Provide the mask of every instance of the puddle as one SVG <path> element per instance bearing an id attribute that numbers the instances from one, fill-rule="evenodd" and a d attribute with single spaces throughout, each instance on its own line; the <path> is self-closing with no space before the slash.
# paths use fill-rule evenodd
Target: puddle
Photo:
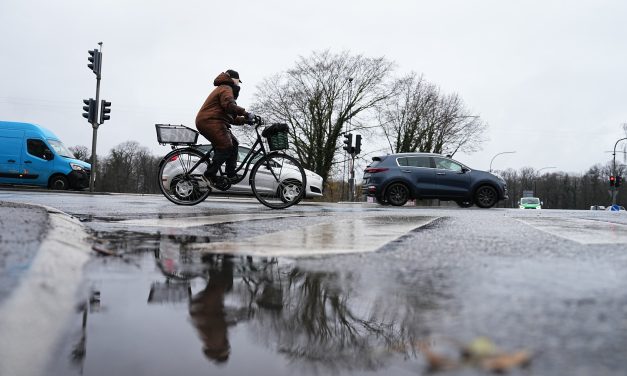
<path id="1" fill-rule="evenodd" d="M 202 253 L 193 247 L 200 242 L 211 244 L 211 239 L 184 235 L 153 235 L 138 233 L 101 234 L 100 240 L 124 257 L 95 257 L 88 267 L 88 283 L 94 292 L 77 313 L 66 341 L 60 345 L 58 357 L 48 369 L 48 375 L 219 375 L 348 374 L 359 374 L 383 370 L 390 375 L 415 374 L 424 371 L 424 362 L 418 349 L 430 341 L 426 323 L 430 317 L 437 317 L 446 287 L 442 276 L 425 276 L 403 264 L 402 270 L 378 253 L 369 256 L 368 262 L 356 255 L 349 255 L 307 260 Z"/>

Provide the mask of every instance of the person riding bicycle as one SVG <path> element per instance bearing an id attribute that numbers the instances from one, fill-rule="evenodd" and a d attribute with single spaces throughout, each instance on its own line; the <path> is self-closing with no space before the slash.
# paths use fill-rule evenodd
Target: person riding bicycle
<path id="1" fill-rule="evenodd" d="M 239 143 L 236 137 L 231 132 L 231 124 L 240 125 L 253 123 L 255 116 L 236 104 L 240 89 L 239 72 L 230 69 L 219 74 L 214 81 L 215 88 L 209 95 L 203 104 L 196 117 L 196 127 L 201 134 L 210 141 L 214 149 L 213 161 L 209 168 L 205 171 L 204 175 L 211 183 L 215 184 L 218 171 L 222 164 L 226 162 L 226 171 L 228 183 L 236 182 L 238 178 L 235 174 Z"/>

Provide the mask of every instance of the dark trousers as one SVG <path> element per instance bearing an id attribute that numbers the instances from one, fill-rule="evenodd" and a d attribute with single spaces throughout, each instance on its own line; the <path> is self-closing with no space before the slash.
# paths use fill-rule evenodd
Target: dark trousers
<path id="1" fill-rule="evenodd" d="M 231 138 L 233 147 L 227 148 L 222 148 L 220 149 L 214 148 L 214 153 L 212 162 L 211 166 L 207 169 L 207 173 L 211 175 L 216 175 L 221 165 L 226 162 L 225 166 L 226 174 L 229 178 L 235 176 L 235 171 L 237 163 L 238 151 L 238 140 L 231 133 Z"/>

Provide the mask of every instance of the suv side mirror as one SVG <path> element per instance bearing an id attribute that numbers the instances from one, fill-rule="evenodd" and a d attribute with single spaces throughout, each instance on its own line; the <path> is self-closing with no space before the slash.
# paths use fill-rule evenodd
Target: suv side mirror
<path id="1" fill-rule="evenodd" d="M 471 170 L 467 169 L 469 168 L 463 167 L 462 166 L 461 173 L 464 174 L 469 171 Z"/>
<path id="2" fill-rule="evenodd" d="M 44 159 L 49 161 L 55 158 L 54 157 L 53 153 L 50 150 L 46 149 L 45 151 L 44 149 L 43 155 Z"/>

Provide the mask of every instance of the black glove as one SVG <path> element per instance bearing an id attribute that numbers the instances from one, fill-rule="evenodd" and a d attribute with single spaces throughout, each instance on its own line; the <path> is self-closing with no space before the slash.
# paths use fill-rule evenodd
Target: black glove
<path id="1" fill-rule="evenodd" d="M 251 125 L 254 124 L 256 116 L 251 112 L 250 112 L 246 114 L 246 123 Z"/>

